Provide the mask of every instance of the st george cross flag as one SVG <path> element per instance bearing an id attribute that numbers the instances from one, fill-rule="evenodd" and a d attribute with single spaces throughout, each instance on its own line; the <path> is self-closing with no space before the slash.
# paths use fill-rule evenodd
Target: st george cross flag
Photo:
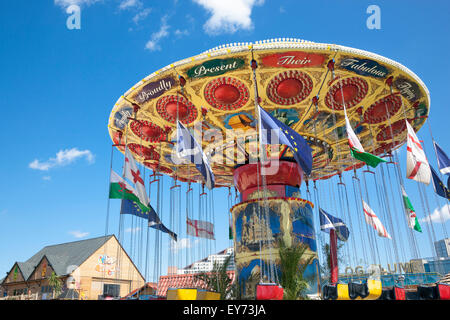
<path id="1" fill-rule="evenodd" d="M 337 237 L 342 241 L 347 241 L 347 240 L 349 236 L 349 231 L 347 227 L 344 222 L 340 219 L 331 215 L 323 210 L 324 209 L 319 208 L 320 228 L 323 231 L 329 233 L 330 229 L 334 229 L 336 232 Z"/>
<path id="2" fill-rule="evenodd" d="M 149 200 L 141 174 L 131 153 L 129 149 L 130 148 L 126 148 L 125 157 L 124 176 L 135 184 L 135 188 L 137 196 L 142 204 L 147 205 L 149 204 Z"/>
<path id="3" fill-rule="evenodd" d="M 187 219 L 187 234 L 196 237 L 198 237 L 210 239 L 214 239 L 214 227 L 212 223 L 206 221 L 196 220 L 192 220 L 188 218 Z"/>
<path id="4" fill-rule="evenodd" d="M 428 185 L 431 179 L 431 171 L 426 156 L 418 138 L 417 137 L 413 129 L 407 120 L 405 120 L 407 127 L 407 168 L 406 170 L 407 174 L 407 178 L 410 179 L 427 184 Z"/>
<path id="5" fill-rule="evenodd" d="M 121 177 L 115 172 L 111 170 L 110 180 L 110 184 L 109 199 L 127 199 L 137 204 L 143 212 L 150 210 L 147 206 L 140 202 L 140 200 L 137 195 L 137 193 L 133 187 L 126 180 Z"/>
<path id="6" fill-rule="evenodd" d="M 450 200 L 450 192 L 448 188 L 444 186 L 443 182 L 441 181 L 433 167 L 429 167 L 431 168 L 432 176 L 432 180 L 434 189 L 437 195 L 438 194 L 440 196 Z"/>
<path id="7" fill-rule="evenodd" d="M 385 228 L 379 219 L 373 211 L 368 205 L 368 204 L 363 201 L 363 207 L 365 218 L 366 223 L 372 226 L 377 232 L 380 237 L 385 237 L 391 239 L 391 237 L 387 232 Z"/>
<path id="8" fill-rule="evenodd" d="M 272 116 L 260 106 L 258 106 L 259 112 L 259 136 L 261 145 L 268 144 L 273 144 L 275 140 L 277 144 L 284 144 L 290 148 L 296 161 L 307 175 L 310 175 L 312 167 L 312 150 L 304 138 L 294 130 L 287 125 Z M 271 138 L 273 133 L 277 139 Z"/>
<path id="9" fill-rule="evenodd" d="M 205 184 L 210 190 L 214 188 L 215 182 L 214 175 L 209 163 L 209 161 L 202 149 L 200 144 L 196 141 L 192 135 L 184 125 L 179 121 L 177 121 L 177 156 L 183 158 L 187 159 L 196 166 L 196 167 L 205 179 Z"/>
<path id="10" fill-rule="evenodd" d="M 352 128 L 347 115 L 345 108 L 344 108 L 346 128 L 351 154 L 355 159 L 365 162 L 369 166 L 375 168 L 378 164 L 382 162 L 386 162 L 387 161 L 375 155 L 369 153 L 365 151 L 358 138 Z"/>
<path id="11" fill-rule="evenodd" d="M 408 225 L 410 228 L 415 230 L 419 232 L 423 232 L 420 225 L 415 211 L 410 200 L 403 187 L 402 185 L 402 194 L 404 206 L 407 213 Z"/>
<path id="12" fill-rule="evenodd" d="M 450 175 L 450 160 L 447 156 L 445 152 L 440 147 L 436 142 L 433 142 L 436 151 L 437 157 L 437 159 L 440 171 L 443 174 Z"/>

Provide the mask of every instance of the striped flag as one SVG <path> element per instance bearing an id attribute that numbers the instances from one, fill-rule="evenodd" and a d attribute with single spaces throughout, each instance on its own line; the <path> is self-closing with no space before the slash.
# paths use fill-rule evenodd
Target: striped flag
<path id="1" fill-rule="evenodd" d="M 363 201 L 363 207 L 366 223 L 372 226 L 377 232 L 380 237 L 385 237 L 391 239 L 391 237 L 387 232 L 385 228 L 377 216 L 373 211 L 368 205 L 368 204 Z"/>
<path id="2" fill-rule="evenodd" d="M 206 221 L 196 220 L 192 220 L 188 218 L 187 219 L 187 234 L 196 237 L 206 238 L 209 239 L 214 239 L 214 225 L 211 223 Z"/>
<path id="3" fill-rule="evenodd" d="M 406 121 L 407 129 L 407 171 L 407 178 L 410 179 L 427 184 L 428 185 L 431 180 L 431 170 L 424 151 L 413 129 L 407 120 Z"/>

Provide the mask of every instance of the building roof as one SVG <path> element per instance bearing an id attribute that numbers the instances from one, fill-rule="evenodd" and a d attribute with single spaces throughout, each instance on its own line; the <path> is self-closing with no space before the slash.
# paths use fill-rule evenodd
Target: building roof
<path id="1" fill-rule="evenodd" d="M 197 274 L 178 274 L 174 275 L 161 276 L 158 283 L 157 294 L 159 296 L 166 296 L 168 288 L 189 288 L 208 289 L 205 283 L 196 277 Z M 233 283 L 235 276 L 235 271 L 227 271 L 227 274 Z"/>
<path id="2" fill-rule="evenodd" d="M 68 270 L 68 266 L 79 266 L 86 260 L 97 250 L 111 238 L 115 236 L 109 235 L 95 238 L 54 245 L 46 246 L 26 261 L 17 263 L 23 275 L 24 279 L 28 279 L 43 258 L 45 256 L 58 277 L 69 273 L 73 270 Z"/>

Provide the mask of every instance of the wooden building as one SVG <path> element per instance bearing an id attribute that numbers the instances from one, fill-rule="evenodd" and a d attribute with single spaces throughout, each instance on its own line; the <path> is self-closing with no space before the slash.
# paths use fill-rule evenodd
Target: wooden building
<path id="1" fill-rule="evenodd" d="M 132 291 L 143 286 L 145 282 L 143 277 L 114 235 L 100 237 L 45 247 L 25 262 L 16 262 L 12 267 L 0 284 L 3 291 L 0 295 L 4 300 L 13 297 L 33 297 L 37 299 L 50 299 L 54 297 L 54 291 L 48 280 L 53 273 L 61 279 L 62 287 L 61 297 L 69 296 L 73 298 L 94 300 L 115 297 L 123 297 Z M 70 290 L 70 295 L 65 294 Z"/>

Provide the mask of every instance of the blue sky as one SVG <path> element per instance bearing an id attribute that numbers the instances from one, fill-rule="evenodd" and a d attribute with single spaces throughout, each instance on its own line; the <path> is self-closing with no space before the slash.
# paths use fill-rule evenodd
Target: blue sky
<path id="1" fill-rule="evenodd" d="M 445 151 L 450 154 L 447 114 L 449 62 L 448 58 L 450 23 L 450 4 L 445 0 L 428 3 L 421 1 L 372 1 L 353 0 L 341 1 L 237 0 L 234 6 L 221 7 L 221 1 L 187 0 L 183 1 L 109 0 L 16 0 L 0 2 L 0 79 L 3 144 L 0 171 L 3 182 L 0 187 L 0 279 L 16 261 L 24 261 L 43 246 L 103 235 L 108 201 L 107 197 L 111 148 L 111 143 L 107 130 L 107 120 L 113 105 L 119 96 L 145 76 L 171 63 L 197 54 L 220 44 L 289 37 L 343 45 L 371 51 L 402 63 L 419 76 L 431 92 L 430 118 L 433 135 Z M 227 227 L 217 228 L 216 250 L 228 247 L 226 201 L 215 201 L 216 224 Z M 70 30 L 65 26 L 68 15 L 65 10 L 71 3 L 81 6 L 81 30 Z M 381 8 L 381 30 L 371 30 L 366 27 L 367 7 L 374 4 Z M 118 201 L 111 201 L 109 230 L 118 232 L 119 206 Z M 408 180 L 407 190 L 421 218 L 427 215 L 421 209 L 416 185 Z M 432 165 L 436 167 L 427 123 L 418 134 L 425 142 Z M 421 256 L 432 256 L 427 234 L 418 235 Z M 442 198 L 436 201 L 431 185 L 425 188 L 433 210 L 446 204 Z M 434 223 L 436 238 L 441 239 L 449 226 L 448 219 L 444 226 Z M 113 168 L 120 172 L 122 156 L 116 151 Z M 226 190 L 216 190 L 214 199 L 226 199 Z M 403 147 L 399 154 L 404 175 L 405 151 Z M 125 228 L 131 227 L 131 220 L 125 220 Z M 132 236 L 125 232 L 125 239 Z M 169 206 L 167 197 L 164 206 Z"/>

